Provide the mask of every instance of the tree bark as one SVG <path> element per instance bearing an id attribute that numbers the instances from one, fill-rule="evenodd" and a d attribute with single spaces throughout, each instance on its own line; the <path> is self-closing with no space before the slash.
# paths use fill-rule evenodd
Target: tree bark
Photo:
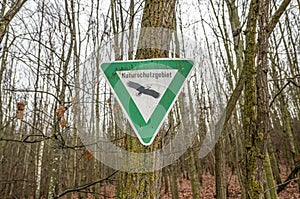
<path id="1" fill-rule="evenodd" d="M 262 186 L 260 183 L 255 180 L 256 158 L 257 151 L 256 144 L 256 127 L 257 117 L 255 109 L 256 103 L 256 92 L 255 77 L 256 71 L 255 62 L 257 46 L 256 42 L 256 38 L 258 10 L 258 2 L 255 0 L 251 0 L 247 24 L 246 31 L 246 40 L 245 59 L 244 63 L 245 77 L 245 91 L 244 98 L 245 102 L 243 116 L 243 125 L 245 137 L 245 142 L 244 179 L 244 184 L 246 192 L 246 199 L 259 198 L 259 193 L 261 192 Z"/>
<path id="2" fill-rule="evenodd" d="M 169 47 L 171 39 L 171 35 L 175 30 L 174 22 L 175 0 L 146 0 L 142 20 L 141 29 L 136 56 L 136 59 L 164 58 L 169 56 Z M 120 189 L 119 198 L 126 199 L 142 198 L 149 199 L 154 199 L 159 198 L 161 185 L 161 171 L 155 171 L 157 172 L 141 173 L 124 173 L 119 176 L 121 176 L 120 183 L 122 183 Z M 125 149 L 139 153 L 145 153 L 153 151 L 160 145 L 158 136 L 152 145 L 154 147 L 143 147 L 137 139 L 126 135 Z"/>
<path id="3" fill-rule="evenodd" d="M 276 192 L 274 179 L 271 163 L 270 158 L 267 150 L 266 152 L 266 156 L 264 164 L 265 175 L 266 175 L 267 186 L 269 190 L 266 190 L 266 193 L 267 191 L 270 195 L 270 198 L 273 199 L 277 199 L 278 197 L 277 193 Z"/>
<path id="4" fill-rule="evenodd" d="M 215 156 L 216 160 L 215 164 L 216 174 L 216 198 L 219 199 L 225 199 L 227 198 L 226 187 L 227 189 L 226 178 L 226 163 L 224 151 L 225 150 L 223 136 L 221 135 L 215 147 Z"/>

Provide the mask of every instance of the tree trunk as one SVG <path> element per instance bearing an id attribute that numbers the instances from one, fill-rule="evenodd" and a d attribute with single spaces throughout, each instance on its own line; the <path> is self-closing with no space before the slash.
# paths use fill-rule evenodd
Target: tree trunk
<path id="1" fill-rule="evenodd" d="M 178 186 L 178 180 L 177 182 L 178 174 L 177 176 L 178 168 L 177 170 L 178 163 L 176 163 L 178 162 L 174 163 L 169 167 L 171 167 L 170 170 L 171 170 L 170 175 L 170 184 L 172 196 L 173 199 L 179 199 Z"/>
<path id="2" fill-rule="evenodd" d="M 215 147 L 215 156 L 216 160 L 215 164 L 216 174 L 216 198 L 219 199 L 226 199 L 227 197 L 226 190 L 226 163 L 224 151 L 224 145 L 223 136 L 221 135 Z"/>
<path id="3" fill-rule="evenodd" d="M 169 56 L 169 46 L 172 32 L 175 30 L 174 24 L 175 0 L 146 0 L 142 20 L 140 37 L 138 44 L 138 49 L 136 55 L 136 59 L 164 58 Z M 149 199 L 154 199 L 159 198 L 161 185 L 161 171 L 155 171 L 157 172 L 141 173 L 124 173 L 120 175 L 121 179 L 120 180 L 121 185 L 120 189 L 119 198 L 126 199 L 142 198 Z M 138 153 L 147 153 L 156 150 L 160 142 L 158 136 L 152 147 L 146 147 L 141 145 L 137 138 L 130 137 L 126 135 L 125 149 Z"/>
<path id="4" fill-rule="evenodd" d="M 197 173 L 195 164 L 195 160 L 194 153 L 192 148 L 190 148 L 188 149 L 189 159 L 189 167 L 190 177 L 191 185 L 192 189 L 193 199 L 198 199 L 200 198 L 199 187 L 200 187 L 199 182 L 197 177 Z"/>
<path id="5" fill-rule="evenodd" d="M 264 164 L 265 173 L 266 177 L 268 191 L 267 189 L 266 192 L 269 192 L 270 196 L 271 199 L 276 199 L 278 198 L 276 190 L 276 188 L 274 180 L 272 168 L 270 158 L 267 150 L 266 152 L 266 156 Z"/>
<path id="6" fill-rule="evenodd" d="M 244 184 L 246 192 L 246 199 L 259 198 L 259 194 L 261 191 L 262 185 L 255 178 L 256 161 L 257 151 L 256 145 L 258 140 L 257 139 L 256 122 L 257 116 L 255 111 L 256 105 L 256 93 L 255 76 L 256 72 L 255 63 L 256 52 L 257 48 L 256 39 L 258 8 L 258 2 L 255 0 L 251 0 L 247 24 L 246 31 L 246 40 L 245 59 L 244 63 L 245 77 L 245 91 L 244 98 L 245 102 L 243 116 L 243 125 L 245 136 L 245 149 L 244 172 Z"/>

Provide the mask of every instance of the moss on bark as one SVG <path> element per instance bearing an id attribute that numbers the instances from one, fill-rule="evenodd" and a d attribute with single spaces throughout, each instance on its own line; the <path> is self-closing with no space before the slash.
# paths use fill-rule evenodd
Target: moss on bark
<path id="1" fill-rule="evenodd" d="M 142 20 L 140 37 L 138 45 L 138 49 L 136 55 L 136 59 L 140 59 L 161 58 L 168 57 L 169 44 L 171 39 L 171 34 L 175 28 L 174 24 L 175 8 L 175 0 L 146 0 Z M 126 199 L 136 199 L 134 198 L 152 199 L 159 198 L 160 192 L 161 174 L 160 170 L 155 172 L 143 173 L 122 173 L 120 181 L 120 192 L 117 198 Z M 155 150 L 160 147 L 160 140 L 157 136 L 156 139 L 151 146 L 148 147 L 142 146 L 138 139 L 127 135 L 125 145 L 126 150 L 139 153 L 147 153 Z"/>

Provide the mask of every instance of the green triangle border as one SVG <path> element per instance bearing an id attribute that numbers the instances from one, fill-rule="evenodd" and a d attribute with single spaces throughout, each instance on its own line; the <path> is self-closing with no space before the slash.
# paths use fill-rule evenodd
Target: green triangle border
<path id="1" fill-rule="evenodd" d="M 162 124 L 169 112 L 177 98 L 183 86 L 185 81 L 189 75 L 194 66 L 194 61 L 189 59 L 147 59 L 145 60 L 136 60 L 124 61 L 106 62 L 101 64 L 101 68 L 104 75 L 115 95 L 133 128 L 137 136 L 142 144 L 146 146 L 151 145 L 155 138 Z M 169 86 L 163 95 L 154 111 L 148 121 L 146 123 L 143 117 L 127 90 L 118 76 L 117 71 L 140 70 L 156 70 L 158 69 L 174 69 L 178 70 L 175 76 L 171 82 Z"/>

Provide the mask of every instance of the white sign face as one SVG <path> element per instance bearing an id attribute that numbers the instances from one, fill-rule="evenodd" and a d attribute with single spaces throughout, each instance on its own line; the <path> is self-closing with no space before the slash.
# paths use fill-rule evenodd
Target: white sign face
<path id="1" fill-rule="evenodd" d="M 140 112 L 146 123 L 152 115 L 154 111 L 171 82 L 174 78 L 178 70 L 174 69 L 152 69 L 150 70 L 136 70 L 120 71 L 116 71 L 120 79 L 130 95 Z"/>

